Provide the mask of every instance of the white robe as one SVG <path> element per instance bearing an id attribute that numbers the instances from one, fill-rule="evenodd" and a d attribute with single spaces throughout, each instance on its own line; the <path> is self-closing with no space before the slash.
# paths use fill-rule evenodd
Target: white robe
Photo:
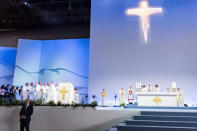
<path id="1" fill-rule="evenodd" d="M 19 89 L 17 90 L 16 91 L 16 100 L 19 100 L 20 102 L 21 98 L 21 97 L 19 93 Z"/>
<path id="2" fill-rule="evenodd" d="M 179 106 L 184 106 L 184 102 L 183 91 L 182 90 L 178 91 L 177 89 L 177 101 Z"/>
<path id="3" fill-rule="evenodd" d="M 79 102 L 79 92 L 75 90 L 74 93 L 74 103 L 78 104 Z"/>
<path id="4" fill-rule="evenodd" d="M 38 100 L 42 100 L 42 86 L 41 85 L 37 85 L 35 89 L 35 93 L 34 91 L 35 95 L 35 100 L 37 101 Z"/>
<path id="5" fill-rule="evenodd" d="M 49 86 L 44 87 L 46 88 L 46 103 L 50 102 L 51 100 L 51 93 L 52 95 L 51 87 Z"/>
<path id="6" fill-rule="evenodd" d="M 107 93 L 106 91 L 101 93 L 102 99 L 101 104 L 102 106 L 106 106 L 107 105 L 106 101 L 106 97 Z M 103 95 L 104 94 L 106 95 Z"/>
<path id="7" fill-rule="evenodd" d="M 29 94 L 29 98 L 30 100 L 34 100 L 34 87 L 30 86 L 28 86 Z"/>
<path id="8" fill-rule="evenodd" d="M 128 103 L 134 103 L 134 94 L 133 89 L 129 89 L 128 92 Z"/>
<path id="9" fill-rule="evenodd" d="M 42 86 L 42 97 L 43 103 L 46 103 L 47 97 L 47 86 Z"/>
<path id="10" fill-rule="evenodd" d="M 51 100 L 55 102 L 53 103 L 57 103 L 57 87 L 56 86 L 52 84 L 51 87 L 52 94 L 51 95 Z"/>
<path id="11" fill-rule="evenodd" d="M 121 89 L 120 91 L 119 89 L 120 99 L 120 104 L 126 103 L 125 102 L 125 91 Z"/>
<path id="12" fill-rule="evenodd" d="M 141 87 L 141 92 L 147 92 L 147 91 L 146 87 Z"/>
<path id="13" fill-rule="evenodd" d="M 158 87 L 159 88 L 154 88 L 153 92 L 160 92 L 160 88 Z"/>
<path id="14" fill-rule="evenodd" d="M 27 98 L 28 100 L 29 95 L 28 86 L 24 86 L 22 89 L 22 99 L 24 102 Z"/>
<path id="15" fill-rule="evenodd" d="M 147 92 L 153 92 L 153 90 L 151 86 L 147 86 Z"/>
<path id="16" fill-rule="evenodd" d="M 101 104 L 102 106 L 106 106 L 106 96 L 102 96 L 102 100 Z"/>

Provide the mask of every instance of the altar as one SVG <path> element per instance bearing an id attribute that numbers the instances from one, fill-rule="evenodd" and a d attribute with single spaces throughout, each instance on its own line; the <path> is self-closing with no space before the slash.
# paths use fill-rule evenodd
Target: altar
<path id="1" fill-rule="evenodd" d="M 72 104 L 74 101 L 74 87 L 72 83 L 58 83 L 58 85 L 57 92 L 58 90 L 57 95 L 57 101 L 62 103 L 63 104 Z"/>
<path id="2" fill-rule="evenodd" d="M 177 107 L 179 106 L 177 98 L 178 98 L 178 94 L 173 92 L 138 92 L 137 94 L 136 92 L 137 98 L 138 106 L 149 106 L 166 107 Z"/>

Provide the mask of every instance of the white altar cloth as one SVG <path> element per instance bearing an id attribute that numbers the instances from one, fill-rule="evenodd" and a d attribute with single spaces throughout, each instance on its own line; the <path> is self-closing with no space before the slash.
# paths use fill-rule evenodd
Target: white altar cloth
<path id="1" fill-rule="evenodd" d="M 137 94 L 136 92 L 137 98 L 138 106 L 150 106 L 165 107 L 178 107 L 177 93 L 171 92 L 170 93 L 166 92 L 138 92 Z"/>

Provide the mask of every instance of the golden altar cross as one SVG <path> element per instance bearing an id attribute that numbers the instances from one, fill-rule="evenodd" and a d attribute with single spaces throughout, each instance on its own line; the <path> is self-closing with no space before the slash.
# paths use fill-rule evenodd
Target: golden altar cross
<path id="1" fill-rule="evenodd" d="M 158 104 L 163 102 L 162 101 L 157 95 L 153 100 L 154 104 L 155 102 L 157 106 Z"/>
<path id="2" fill-rule="evenodd" d="M 66 99 L 65 98 L 65 94 L 68 92 L 65 88 L 67 87 L 64 87 L 59 91 L 62 95 L 62 100 Z"/>

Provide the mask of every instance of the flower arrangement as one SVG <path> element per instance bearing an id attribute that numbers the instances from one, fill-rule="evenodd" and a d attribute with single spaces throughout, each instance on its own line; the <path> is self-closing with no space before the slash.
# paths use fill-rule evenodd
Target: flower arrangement
<path id="1" fill-rule="evenodd" d="M 52 101 L 48 101 L 50 102 L 44 104 L 42 101 L 43 100 L 38 100 L 36 101 L 31 101 L 31 105 L 32 104 L 35 106 L 48 106 L 59 107 L 57 106 L 66 107 L 74 107 L 72 108 L 83 107 L 83 108 L 90 107 L 95 108 L 97 106 L 97 102 L 93 102 L 90 104 L 74 104 L 76 103 L 68 104 L 63 104 L 59 101 L 57 104 Z M 21 106 L 26 102 L 24 101 L 13 100 L 9 101 L 2 99 L 0 99 L 0 106 L 12 107 L 13 106 Z"/>

